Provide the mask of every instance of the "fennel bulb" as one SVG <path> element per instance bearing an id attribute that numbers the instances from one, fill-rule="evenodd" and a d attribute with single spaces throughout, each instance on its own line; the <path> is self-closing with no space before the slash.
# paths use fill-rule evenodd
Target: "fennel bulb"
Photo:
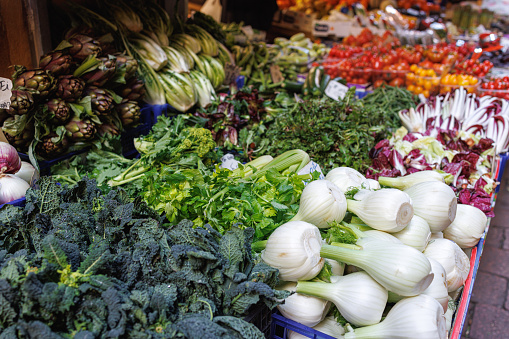
<path id="1" fill-rule="evenodd" d="M 347 205 L 345 196 L 341 190 L 334 184 L 327 180 L 317 180 L 311 182 L 305 186 L 300 199 L 300 203 L 298 213 L 290 221 L 304 221 L 312 224 L 320 228 L 328 228 L 330 223 L 334 221 L 341 222 L 346 214 Z"/>
<path id="2" fill-rule="evenodd" d="M 295 321 L 307 326 L 312 327 L 320 323 L 324 319 L 328 312 L 331 304 L 329 301 L 314 297 L 305 295 L 298 293 L 294 293 L 285 299 L 284 303 L 277 306 L 278 309 L 284 317 Z M 285 290 L 295 292 L 297 284 L 292 282 L 289 282 L 277 287 L 278 290 Z"/>
<path id="3" fill-rule="evenodd" d="M 330 181 L 340 188 L 342 192 L 346 192 L 354 188 L 360 188 L 369 189 L 370 185 L 366 178 L 362 174 L 356 170 L 352 168 L 346 167 L 339 167 L 333 169 L 327 173 L 325 179 Z"/>
<path id="4" fill-rule="evenodd" d="M 435 233 L 431 233 L 431 235 L 429 241 L 436 239 L 442 239 L 444 238 L 443 233 L 444 232 L 437 232 Z"/>
<path id="5" fill-rule="evenodd" d="M 453 299 L 449 297 L 448 301 L 448 305 L 447 310 L 445 313 L 446 323 L 446 330 L 448 331 L 448 335 L 452 325 L 452 320 L 453 316 L 457 309 L 456 304 Z"/>
<path id="6" fill-rule="evenodd" d="M 369 185 L 369 189 L 372 190 L 377 190 L 381 188 L 380 184 L 377 180 L 371 179 L 365 179 L 368 181 Z"/>
<path id="7" fill-rule="evenodd" d="M 345 332 L 343 328 L 336 320 L 333 316 L 328 316 L 320 323 L 313 327 L 314 330 L 321 332 L 336 338 L 341 338 L 344 333 Z M 288 339 L 308 339 L 309 337 L 294 331 L 289 330 L 288 335 Z"/>
<path id="8" fill-rule="evenodd" d="M 432 297 L 425 295 L 421 295 L 413 297 L 406 298 L 396 303 L 383 321 L 377 324 L 358 328 L 345 332 L 344 339 L 436 339 L 447 339 L 446 322 L 442 306 Z"/>
<path id="9" fill-rule="evenodd" d="M 463 285 L 467 278 L 470 268 L 470 263 L 467 256 L 456 243 L 447 239 L 436 239 L 431 241 L 423 252 L 426 257 L 434 259 L 442 265 L 446 273 L 448 291 L 451 292 L 455 291 Z"/>
<path id="10" fill-rule="evenodd" d="M 454 192 L 447 184 L 437 181 L 430 181 L 426 182 L 422 182 L 412 186 L 404 191 L 404 192 L 408 194 L 412 200 L 414 211 L 414 213 L 427 221 L 430 227 L 432 233 L 444 231 L 443 230 L 447 227 L 454 221 L 456 215 L 457 205 L 457 200 Z"/>
<path id="11" fill-rule="evenodd" d="M 348 211 L 355 214 L 366 224 L 371 227 L 382 231 L 391 232 L 397 232 L 405 228 L 410 222 L 414 214 L 412 205 L 412 201 L 408 195 L 404 192 L 396 189 L 382 189 L 377 191 L 361 190 L 354 196 L 354 200 L 347 199 Z"/>
<path id="12" fill-rule="evenodd" d="M 346 265 L 345 263 L 342 263 L 335 260 L 329 259 L 325 259 L 326 262 L 330 264 L 331 268 L 332 275 L 337 276 L 343 276 L 344 274 L 345 269 Z"/>
<path id="13" fill-rule="evenodd" d="M 344 262 L 349 265 L 357 266 L 365 271 L 380 284 L 390 291 L 403 296 L 411 296 L 418 295 L 429 286 L 433 278 L 429 261 L 422 253 L 415 249 L 406 245 L 383 241 L 369 237 L 363 237 L 357 240 L 356 245 L 361 249 L 354 249 L 341 246 L 323 245 L 320 253 L 322 257 L 333 259 Z"/>
<path id="14" fill-rule="evenodd" d="M 366 230 L 368 231 L 364 231 L 364 234 L 369 237 L 375 238 L 381 240 L 401 244 L 402 242 L 391 234 L 382 231 L 376 230 Z"/>
<path id="15" fill-rule="evenodd" d="M 462 248 L 470 248 L 476 245 L 487 227 L 487 217 L 481 210 L 473 206 L 461 204 L 457 205 L 457 214 L 455 219 L 443 232 L 444 238 L 454 241 L 459 246 Z"/>
<path id="16" fill-rule="evenodd" d="M 435 181 L 444 183 L 445 181 L 441 174 L 433 170 L 426 170 L 413 173 L 405 176 L 397 177 L 379 177 L 378 182 L 382 185 L 391 187 L 396 188 L 401 190 L 405 190 L 416 184 L 423 182 Z"/>
<path id="17" fill-rule="evenodd" d="M 400 240 L 401 242 L 418 250 L 422 252 L 427 245 L 431 236 L 430 228 L 427 222 L 422 218 L 416 215 L 414 215 L 411 221 L 407 227 L 400 231 L 392 234 L 395 238 Z"/>
<path id="18" fill-rule="evenodd" d="M 379 323 L 386 305 L 388 294 L 387 290 L 378 283 L 368 274 L 364 272 L 358 272 L 343 276 L 331 276 L 331 283 L 306 281 L 299 281 L 297 285 L 297 292 L 325 299 L 330 301 L 335 304 L 341 314 L 348 322 L 358 326 L 365 326 Z"/>
<path id="19" fill-rule="evenodd" d="M 422 294 L 430 296 L 434 298 L 442 305 L 444 312 L 446 312 L 449 298 L 447 286 L 447 278 L 445 270 L 439 262 L 432 258 L 427 258 L 430 262 L 431 266 L 431 270 L 434 275 L 433 280 L 430 285 Z"/>
<path id="20" fill-rule="evenodd" d="M 308 280 L 314 278 L 320 271 L 324 264 L 324 259 L 320 258 L 321 238 L 319 229 L 315 226 L 309 223 L 301 221 L 290 221 L 280 226 L 269 236 L 266 246 L 261 255 L 262 260 L 267 264 L 279 270 L 279 276 L 281 280 L 286 281 Z"/>

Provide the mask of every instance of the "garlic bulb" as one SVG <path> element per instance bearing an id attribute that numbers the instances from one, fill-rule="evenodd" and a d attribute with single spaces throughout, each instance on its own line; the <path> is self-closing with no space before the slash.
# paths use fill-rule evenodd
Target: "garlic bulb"
<path id="1" fill-rule="evenodd" d="M 456 195 L 450 187 L 444 183 L 437 181 L 430 181 L 426 182 L 422 182 L 412 186 L 404 191 L 406 193 L 411 197 L 413 206 L 414 213 L 427 221 L 430 227 L 432 233 L 444 231 L 443 230 L 447 227 L 454 221 L 456 215 L 457 203 Z"/>
<path id="2" fill-rule="evenodd" d="M 364 270 L 380 284 L 388 290 L 403 296 L 411 296 L 418 295 L 429 286 L 433 278 L 429 261 L 422 253 L 413 248 L 403 244 L 391 243 L 368 237 L 364 237 L 359 239 L 356 244 L 362 249 L 353 249 L 337 246 L 323 245 L 320 253 L 322 257 L 329 258 L 344 262 L 348 265 L 354 265 Z"/>
<path id="3" fill-rule="evenodd" d="M 335 338 L 340 338 L 345 332 L 343 328 L 336 320 L 333 316 L 328 316 L 321 322 L 317 325 L 313 327 L 313 329 L 320 332 L 331 336 Z M 289 330 L 288 333 L 288 339 L 307 339 L 310 337 L 294 331 Z"/>
<path id="4" fill-rule="evenodd" d="M 391 234 L 382 231 L 376 230 L 367 230 L 369 231 L 364 231 L 364 235 L 381 240 L 390 242 L 394 243 L 398 243 L 401 244 L 402 242 Z"/>
<path id="5" fill-rule="evenodd" d="M 436 239 L 431 241 L 423 252 L 426 257 L 434 259 L 442 265 L 446 273 L 448 291 L 451 292 L 456 290 L 464 284 L 470 270 L 470 263 L 467 255 L 463 252 L 459 246 L 452 241 L 447 239 Z"/>
<path id="6" fill-rule="evenodd" d="M 406 298 L 396 303 L 383 321 L 377 324 L 369 326 L 357 328 L 345 333 L 344 338 L 347 339 L 437 339 L 446 339 L 446 322 L 442 306 L 433 298 L 426 295 L 421 295 L 413 297 Z"/>
<path id="7" fill-rule="evenodd" d="M 341 314 L 348 322 L 358 326 L 374 325 L 380 321 L 387 302 L 387 290 L 379 284 L 368 274 L 364 272 L 359 272 L 343 276 L 331 276 L 331 283 L 303 281 L 299 281 L 297 285 L 297 292 L 322 298 L 330 301 L 335 304 Z"/>
<path id="8" fill-rule="evenodd" d="M 382 189 L 377 191 L 361 190 L 354 196 L 354 200 L 347 200 L 348 207 L 348 211 L 355 214 L 366 224 L 371 227 L 382 231 L 391 232 L 397 232 L 405 228 L 410 222 L 414 214 L 412 206 L 412 201 L 406 193 L 396 189 Z"/>
<path id="9" fill-rule="evenodd" d="M 366 189 L 370 188 L 370 184 L 367 180 L 361 173 L 356 170 L 352 168 L 346 167 L 339 167 L 333 169 L 326 175 L 325 179 L 330 181 L 340 188 L 342 192 L 346 192 L 354 188 L 362 188 Z"/>
<path id="10" fill-rule="evenodd" d="M 423 182 L 435 181 L 445 183 L 443 176 L 439 173 L 433 170 L 426 170 L 413 173 L 405 176 L 397 177 L 379 177 L 378 181 L 382 185 L 391 187 L 396 188 L 401 190 L 405 190 L 416 184 Z"/>
<path id="11" fill-rule="evenodd" d="M 392 234 L 395 238 L 400 240 L 401 242 L 418 250 L 422 252 L 427 245 L 431 236 L 430 228 L 427 222 L 422 218 L 416 215 L 414 215 L 411 221 L 407 227 L 400 231 Z"/>
<path id="12" fill-rule="evenodd" d="M 272 233 L 267 241 L 266 248 L 262 251 L 261 258 L 267 264 L 279 270 L 279 276 L 281 280 L 286 281 L 308 280 L 314 278 L 320 271 L 324 264 L 324 259 L 320 258 L 321 238 L 319 229 L 313 225 L 302 221 L 290 221 L 280 226 Z"/>
<path id="13" fill-rule="evenodd" d="M 328 312 L 331 304 L 329 301 L 311 296 L 304 295 L 299 293 L 294 293 L 285 299 L 284 303 L 277 306 L 278 309 L 284 317 L 295 321 L 307 326 L 312 327 L 320 323 L 324 319 Z M 277 287 L 278 290 L 285 290 L 295 292 L 297 284 L 292 282 L 289 282 Z"/>
<path id="14" fill-rule="evenodd" d="M 445 313 L 447 310 L 449 297 L 448 293 L 447 284 L 447 278 L 446 273 L 443 267 L 439 262 L 432 258 L 427 258 L 430 262 L 431 266 L 431 270 L 434 275 L 433 280 L 430 285 L 422 294 L 430 296 L 436 299 L 442 306 Z"/>
<path id="15" fill-rule="evenodd" d="M 339 188 L 331 182 L 327 180 L 317 180 L 309 183 L 304 189 L 301 196 L 299 210 L 297 214 L 293 217 L 291 221 L 304 221 L 312 224 L 320 228 L 328 228 L 330 223 L 334 221 L 341 222 L 346 214 L 347 205 L 345 196 Z"/>
<path id="16" fill-rule="evenodd" d="M 443 231 L 444 238 L 452 240 L 462 248 L 470 248 L 476 245 L 487 227 L 487 218 L 484 212 L 474 206 L 459 204 L 457 207 L 457 212 L 455 220 Z"/>

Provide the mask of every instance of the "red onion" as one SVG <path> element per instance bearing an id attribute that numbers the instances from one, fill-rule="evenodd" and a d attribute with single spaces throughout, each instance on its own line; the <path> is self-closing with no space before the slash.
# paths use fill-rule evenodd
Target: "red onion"
<path id="1" fill-rule="evenodd" d="M 21 160 L 16 150 L 13 146 L 9 144 L 4 142 L 0 142 L 0 173 L 5 173 L 12 174 L 18 172 L 21 167 Z"/>
<path id="2" fill-rule="evenodd" d="M 0 204 L 4 204 L 24 197 L 29 186 L 27 182 L 20 178 L 12 174 L 2 174 L 0 177 Z"/>

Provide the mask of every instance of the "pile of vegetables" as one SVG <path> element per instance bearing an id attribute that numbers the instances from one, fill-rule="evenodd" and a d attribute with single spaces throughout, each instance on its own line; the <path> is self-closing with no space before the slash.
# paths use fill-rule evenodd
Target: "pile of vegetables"
<path id="1" fill-rule="evenodd" d="M 111 337 L 140 338 L 202 338 L 206 337 L 265 338 L 254 325 L 242 320 L 253 305 L 261 303 L 273 308 L 290 293 L 273 289 L 278 282 L 278 271 L 252 257 L 250 245 L 254 233 L 252 228 L 234 228 L 222 235 L 210 228 L 194 228 L 191 221 L 162 225 L 160 216 L 138 200 L 132 201 L 122 190 L 114 189 L 103 195 L 92 180 L 83 179 L 73 186 L 59 186 L 49 176 L 38 180 L 38 187 L 28 189 L 26 208 L 5 205 L 0 211 L 0 287 L 1 312 L 0 329 L 3 337 L 59 338 L 63 337 L 84 338 Z"/>
<path id="2" fill-rule="evenodd" d="M 143 98 L 145 91 L 144 84 L 135 76 L 139 65 L 135 59 L 116 50 L 113 45 L 112 37 L 108 35 L 94 35 L 90 30 L 78 32 L 71 30 L 57 48 L 41 57 L 38 68 L 29 70 L 21 66 L 15 66 L 11 104 L 9 110 L 1 110 L 0 122 L 7 140 L 20 151 L 27 152 L 29 148 L 41 157 L 47 159 L 54 158 L 68 151 L 73 151 L 92 145 L 100 146 L 120 134 L 124 128 L 135 126 L 140 121 L 140 110 L 139 101 Z"/>
<path id="3" fill-rule="evenodd" d="M 443 176 L 434 171 L 422 171 L 385 182 L 372 181 L 353 169 L 340 166 L 328 172 L 324 180 L 312 181 L 303 190 L 297 217 L 277 228 L 264 243 L 255 247 L 264 247 L 261 257 L 264 262 L 279 270 L 282 282 L 278 289 L 297 292 L 287 298 L 278 308 L 285 317 L 341 338 L 446 338 L 451 325 L 453 309 L 447 313 L 451 296 L 462 287 L 470 269 L 469 258 L 463 250 L 475 246 L 486 228 L 488 219 L 482 211 L 473 206 L 458 205 L 454 191 L 444 181 Z"/>

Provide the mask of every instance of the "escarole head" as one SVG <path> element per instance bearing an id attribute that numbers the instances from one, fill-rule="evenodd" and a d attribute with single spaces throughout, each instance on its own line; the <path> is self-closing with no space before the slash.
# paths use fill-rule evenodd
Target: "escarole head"
<path id="1" fill-rule="evenodd" d="M 325 228 L 330 227 L 329 224 L 333 222 L 341 222 L 346 214 L 347 205 L 345 196 L 341 190 L 334 184 L 327 180 L 317 180 L 309 183 L 304 189 L 301 196 L 299 210 L 291 221 L 304 221 L 312 224 L 320 228 Z"/>
<path id="2" fill-rule="evenodd" d="M 279 276 L 281 280 L 286 281 L 308 280 L 314 278 L 320 271 L 324 265 L 324 259 L 320 257 L 321 241 L 320 229 L 309 223 L 301 221 L 290 221 L 280 226 L 270 235 L 265 248 L 262 252 L 261 257 L 265 263 L 279 270 Z"/>

